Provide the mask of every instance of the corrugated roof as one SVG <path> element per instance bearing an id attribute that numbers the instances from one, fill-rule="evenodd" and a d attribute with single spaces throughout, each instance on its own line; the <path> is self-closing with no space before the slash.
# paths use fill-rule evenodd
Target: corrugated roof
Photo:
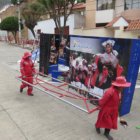
<path id="1" fill-rule="evenodd" d="M 136 20 L 132 20 L 128 26 L 125 30 L 126 31 L 140 30 L 140 19 Z"/>

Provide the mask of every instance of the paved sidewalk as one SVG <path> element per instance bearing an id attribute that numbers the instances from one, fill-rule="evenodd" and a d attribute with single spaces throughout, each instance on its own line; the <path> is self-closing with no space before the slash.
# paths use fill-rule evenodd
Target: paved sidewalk
<path id="1" fill-rule="evenodd" d="M 97 135 L 94 127 L 97 117 L 98 111 L 95 112 L 89 115 L 64 103 L 60 101 L 35 89 L 34 90 L 34 97 L 27 96 L 26 90 L 21 94 L 19 91 L 20 81 L 16 80 L 15 77 L 20 74 L 17 70 L 17 61 L 20 60 L 26 50 L 21 48 L 10 45 L 0 41 L 0 103 L 0 140 L 107 140 L 103 135 L 103 130 L 101 135 Z M 131 139 L 140 140 L 140 129 L 136 129 L 136 126 L 140 126 L 140 102 L 139 104 L 140 98 L 140 90 L 138 87 L 135 91 L 135 94 L 130 114 L 126 115 L 122 118 L 128 122 L 128 126 L 125 130 L 118 122 L 118 130 L 112 130 L 111 134 L 114 138 L 114 140 L 133 140 Z"/>

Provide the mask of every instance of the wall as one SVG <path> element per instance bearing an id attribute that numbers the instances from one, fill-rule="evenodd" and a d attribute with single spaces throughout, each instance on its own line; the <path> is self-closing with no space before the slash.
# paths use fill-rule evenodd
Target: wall
<path id="1" fill-rule="evenodd" d="M 78 28 L 85 27 L 85 16 L 80 14 L 82 13 L 81 12 L 79 13 L 75 13 L 74 18 L 74 28 Z"/>
<path id="2" fill-rule="evenodd" d="M 140 19 L 140 9 L 135 9 L 131 10 L 126 10 L 120 14 L 127 20 L 135 20 Z"/>
<path id="3" fill-rule="evenodd" d="M 114 17 L 114 10 L 112 9 L 108 10 L 104 10 L 96 11 L 96 23 L 107 23 L 112 21 Z"/>
<path id="4" fill-rule="evenodd" d="M 95 27 L 95 23 L 96 11 L 96 0 L 86 0 L 86 27 L 89 28 L 94 28 Z"/>
<path id="5" fill-rule="evenodd" d="M 4 37 L 8 35 L 7 31 L 4 31 L 0 30 L 0 40 L 4 40 L 6 38 Z"/>
<path id="6" fill-rule="evenodd" d="M 114 36 L 114 32 L 111 30 L 104 28 L 96 28 L 94 29 L 83 29 L 85 30 L 79 29 L 75 29 L 74 31 L 74 35 L 78 35 L 89 36 L 104 37 L 113 37 Z"/>
<path id="7" fill-rule="evenodd" d="M 124 0 L 116 0 L 115 5 L 115 17 L 117 17 L 121 15 L 121 14 L 124 10 Z"/>
<path id="8" fill-rule="evenodd" d="M 122 26 L 121 28 L 120 26 L 120 30 L 115 30 L 114 35 L 115 38 L 125 38 L 134 39 L 138 39 L 138 36 L 140 36 L 140 30 L 139 32 L 137 31 L 133 32 L 135 31 L 124 31 Z"/>
<path id="9" fill-rule="evenodd" d="M 102 28 L 88 29 L 83 29 L 85 30 L 81 29 L 75 29 L 74 31 L 74 35 L 78 35 L 89 36 L 106 37 L 109 37 L 122 38 L 137 39 L 138 39 L 138 38 L 140 35 L 140 31 L 134 31 L 136 32 L 128 31 L 124 31 L 124 27 L 121 27 L 117 30 L 113 30 L 113 28 L 111 29 Z"/>
<path id="10" fill-rule="evenodd" d="M 34 29 L 35 31 L 35 32 L 39 29 L 41 29 L 41 33 L 55 34 L 54 33 L 54 31 L 55 27 L 56 27 L 54 22 L 53 19 L 50 19 L 46 20 L 38 22 Z M 67 22 L 67 24 L 65 25 L 69 26 L 69 33 L 72 34 L 73 34 L 74 24 L 74 16 L 76 15 L 73 14 L 69 16 Z M 33 39 L 33 36 L 30 30 L 28 28 L 28 37 L 29 39 Z M 63 27 L 63 22 L 64 18 L 62 16 L 61 19 L 61 23 Z"/>

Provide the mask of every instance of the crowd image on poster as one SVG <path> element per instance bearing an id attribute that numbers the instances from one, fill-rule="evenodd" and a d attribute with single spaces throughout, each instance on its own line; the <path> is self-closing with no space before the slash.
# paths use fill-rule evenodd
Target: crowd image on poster
<path id="1" fill-rule="evenodd" d="M 59 35 L 54 35 L 51 40 L 50 51 L 50 57 L 49 61 L 50 65 L 54 64 L 58 64 L 59 62 L 65 65 L 66 66 L 70 65 L 69 64 L 69 58 L 70 50 L 69 41 L 65 38 L 63 36 L 61 40 Z"/>
<path id="2" fill-rule="evenodd" d="M 115 77 L 122 75 L 126 77 L 129 63 L 131 49 L 132 41 L 128 39 L 107 38 L 100 38 L 86 37 L 82 37 L 72 36 L 70 39 L 70 51 L 71 49 L 70 56 L 70 83 L 73 85 L 86 91 L 88 91 L 84 93 L 99 98 L 101 98 L 102 97 L 106 89 L 110 87 L 112 82 L 117 78 Z"/>
<path id="3" fill-rule="evenodd" d="M 58 47 L 55 43 L 55 35 L 54 35 L 51 40 L 50 52 L 50 56 L 49 63 L 50 65 L 57 64 L 57 62 L 58 58 L 57 60 L 58 54 L 58 49 L 59 45 Z"/>
<path id="4" fill-rule="evenodd" d="M 70 47 L 69 38 L 65 37 L 63 37 L 60 43 L 58 55 L 59 61 L 59 63 L 65 66 L 69 67 L 69 61 L 70 51 Z M 67 68 L 68 70 L 70 69 L 68 68 Z"/>
<path id="5" fill-rule="evenodd" d="M 68 79 L 69 71 L 69 62 L 70 52 L 70 48 L 69 37 L 66 36 L 62 38 L 60 43 L 58 55 L 58 71 L 61 72 L 62 72 L 62 80 L 66 82 L 69 82 L 69 77 Z"/>
<path id="6" fill-rule="evenodd" d="M 69 38 L 67 36 L 63 36 L 63 37 L 59 35 L 53 35 L 52 39 L 51 40 L 50 50 L 49 65 L 49 74 L 53 74 L 51 75 L 55 77 L 53 78 L 57 78 L 61 80 L 66 81 L 68 82 L 68 78 L 66 77 L 68 77 L 69 69 L 69 57 L 70 53 Z"/>

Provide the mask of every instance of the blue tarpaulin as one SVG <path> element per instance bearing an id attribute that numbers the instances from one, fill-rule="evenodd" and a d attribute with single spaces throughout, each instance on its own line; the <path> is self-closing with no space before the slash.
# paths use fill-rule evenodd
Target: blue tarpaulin
<path id="1" fill-rule="evenodd" d="M 35 61 L 37 57 L 38 58 L 40 54 L 40 49 L 37 50 L 32 53 L 31 60 Z"/>

